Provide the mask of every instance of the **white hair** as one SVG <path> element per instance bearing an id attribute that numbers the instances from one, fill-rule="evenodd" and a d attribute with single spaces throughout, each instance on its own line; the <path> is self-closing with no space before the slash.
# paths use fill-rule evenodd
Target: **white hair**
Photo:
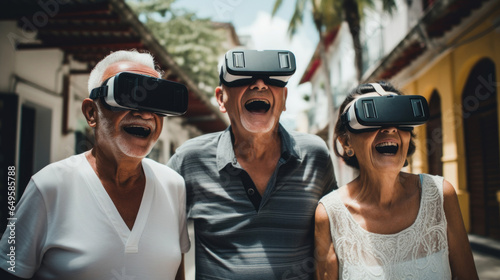
<path id="1" fill-rule="evenodd" d="M 89 77 L 88 84 L 88 89 L 89 93 L 95 88 L 101 86 L 102 81 L 102 77 L 106 69 L 111 65 L 117 62 L 122 61 L 129 61 L 139 63 L 151 68 L 155 70 L 155 62 L 153 56 L 149 53 L 141 53 L 135 50 L 122 50 L 113 52 L 100 61 L 94 68 L 91 72 Z M 157 71 L 160 77 L 161 73 Z"/>

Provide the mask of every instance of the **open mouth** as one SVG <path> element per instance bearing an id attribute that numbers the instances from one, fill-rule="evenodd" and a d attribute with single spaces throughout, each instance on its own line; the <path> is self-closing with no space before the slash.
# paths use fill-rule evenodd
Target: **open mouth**
<path id="1" fill-rule="evenodd" d="M 253 99 L 251 100 L 250 100 L 245 103 L 245 107 L 249 112 L 254 113 L 266 113 L 270 108 L 270 104 L 267 100 L 261 99 Z"/>
<path id="2" fill-rule="evenodd" d="M 378 144 L 375 147 L 376 151 L 385 155 L 393 155 L 397 153 L 399 147 L 397 143 L 391 142 L 385 142 Z"/>
<path id="3" fill-rule="evenodd" d="M 151 134 L 151 129 L 146 127 L 138 126 L 128 126 L 123 128 L 125 132 L 135 136 L 145 138 Z"/>

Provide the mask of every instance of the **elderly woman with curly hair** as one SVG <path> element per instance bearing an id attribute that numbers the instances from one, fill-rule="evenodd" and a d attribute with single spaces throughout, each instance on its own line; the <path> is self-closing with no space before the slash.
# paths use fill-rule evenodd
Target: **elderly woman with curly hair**
<path id="1" fill-rule="evenodd" d="M 403 95 L 386 81 L 372 84 L 362 84 L 351 92 L 340 107 L 340 112 L 335 129 L 335 141 L 338 141 L 343 149 L 342 153 L 336 148 L 335 153 L 344 160 L 347 165 L 359 170 L 359 177 L 322 198 L 317 207 L 315 218 L 315 237 L 317 269 L 316 275 L 317 279 L 477 279 L 477 274 L 454 187 L 442 177 L 425 174 L 415 174 L 403 172 L 402 168 L 407 164 L 407 159 L 415 150 L 413 128 L 394 125 L 377 127 L 360 132 L 349 128 L 341 113 L 347 112 L 356 100 L 361 97 L 384 95 Z"/>

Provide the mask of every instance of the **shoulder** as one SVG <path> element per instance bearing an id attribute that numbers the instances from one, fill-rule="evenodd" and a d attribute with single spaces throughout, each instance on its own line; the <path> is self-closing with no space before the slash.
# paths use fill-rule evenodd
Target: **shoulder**
<path id="1" fill-rule="evenodd" d="M 455 188 L 450 182 L 443 178 L 443 193 L 445 200 L 448 198 L 458 197 L 457 196 L 457 194 Z"/>
<path id="2" fill-rule="evenodd" d="M 427 186 L 425 187 L 431 186 L 435 187 L 440 191 L 438 192 L 442 193 L 445 198 L 452 196 L 450 197 L 456 196 L 456 192 L 454 186 L 448 181 L 443 177 L 438 175 L 424 174 L 414 175 L 416 176 L 421 176 L 422 178 L 422 185 Z"/>
<path id="3" fill-rule="evenodd" d="M 190 139 L 186 141 L 178 148 L 176 150 L 169 162 L 170 167 L 170 161 L 181 162 L 185 159 L 190 158 L 213 157 L 217 153 L 217 149 L 219 140 L 223 133 L 224 132 L 217 132 L 203 135 Z"/>
<path id="4" fill-rule="evenodd" d="M 199 136 L 188 140 L 183 143 L 174 153 L 178 155 L 180 154 L 193 153 L 198 153 L 201 151 L 205 151 L 210 148 L 216 147 L 219 139 L 223 132 L 214 132 L 216 133 L 211 133 Z"/>
<path id="5" fill-rule="evenodd" d="M 183 143 L 175 152 L 169 160 L 167 164 L 169 166 L 180 173 L 182 173 L 181 169 L 186 165 L 193 166 L 197 166 L 207 161 L 215 159 L 217 154 L 218 147 L 219 141 L 224 132 L 217 132 L 213 133 L 207 134 L 190 139 Z"/>
<path id="6" fill-rule="evenodd" d="M 426 174 L 419 174 L 422 176 L 423 186 L 427 187 L 431 187 L 435 188 L 435 191 L 439 193 L 443 200 L 445 212 L 448 212 L 451 207 L 452 211 L 459 208 L 457 192 L 454 186 L 447 180 L 442 176 Z"/>
<path id="7" fill-rule="evenodd" d="M 85 169 L 88 164 L 85 156 L 82 152 L 82 154 L 74 155 L 62 160 L 49 164 L 32 176 L 33 180 L 38 187 L 47 187 L 52 186 L 56 187 L 63 183 L 70 181 L 77 176 L 81 175 L 80 171 Z"/>
<path id="8" fill-rule="evenodd" d="M 323 203 L 318 203 L 315 213 L 315 223 L 317 224 L 324 225 L 325 223 L 329 224 L 329 219 L 327 211 Z"/>
<path id="9" fill-rule="evenodd" d="M 316 149 L 327 150 L 327 146 L 325 141 L 323 139 L 316 135 L 300 132 L 293 131 L 289 133 L 292 139 L 294 139 L 297 144 L 308 147 L 311 149 Z"/>
<path id="10" fill-rule="evenodd" d="M 343 186 L 331 192 L 322 197 L 318 203 L 316 210 L 317 219 L 315 215 L 316 222 L 321 221 L 327 221 L 329 222 L 330 218 L 336 218 L 334 217 L 329 217 L 332 215 L 336 215 L 337 211 L 340 207 L 343 207 L 342 197 L 341 199 L 342 193 L 346 190 L 345 186 Z"/>
<path id="11" fill-rule="evenodd" d="M 43 168 L 38 172 L 34 176 L 39 176 L 48 175 L 51 173 L 56 173 L 60 172 L 64 173 L 68 172 L 72 172 L 84 164 L 86 164 L 86 158 L 84 154 L 82 153 L 83 154 L 74 155 L 59 161 L 51 163 Z"/>
<path id="12" fill-rule="evenodd" d="M 325 208 L 327 208 L 334 204 L 334 203 L 338 201 L 342 201 L 343 192 L 344 193 L 346 188 L 345 185 L 341 187 L 332 191 L 325 195 L 320 199 L 319 203 L 323 204 Z"/>
<path id="13" fill-rule="evenodd" d="M 330 158 L 330 154 L 327 146 L 325 141 L 321 138 L 319 136 L 300 132 L 289 132 L 292 145 L 297 152 L 299 152 L 301 157 L 308 157 L 312 156 L 325 158 Z"/>
<path id="14" fill-rule="evenodd" d="M 171 182 L 175 182 L 182 183 L 182 185 L 184 181 L 183 177 L 174 170 L 166 165 L 155 161 L 151 159 L 147 158 L 146 158 L 141 162 L 145 165 L 148 166 L 154 175 L 158 180 L 162 180 L 167 179 Z"/>
<path id="15" fill-rule="evenodd" d="M 183 197 L 185 197 L 185 180 L 181 175 L 171 168 L 163 164 L 147 158 L 144 158 L 142 162 L 146 175 L 146 180 L 150 180 L 155 182 L 156 190 L 163 194 L 165 194 L 169 197 L 176 197 L 183 200 Z"/>
<path id="16" fill-rule="evenodd" d="M 448 212 L 453 211 L 460 210 L 457 193 L 454 186 L 448 181 L 447 180 L 443 178 L 443 194 L 444 206 L 445 212 Z"/>

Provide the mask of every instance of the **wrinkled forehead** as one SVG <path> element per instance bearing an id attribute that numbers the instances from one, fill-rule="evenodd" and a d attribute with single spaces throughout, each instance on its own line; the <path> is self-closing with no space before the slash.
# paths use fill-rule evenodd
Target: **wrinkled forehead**
<path id="1" fill-rule="evenodd" d="M 126 61 L 120 61 L 110 65 L 104 72 L 101 82 L 102 82 L 112 77 L 121 72 L 129 72 L 146 75 L 154 77 L 161 78 L 157 71 L 145 65 L 136 62 Z"/>

